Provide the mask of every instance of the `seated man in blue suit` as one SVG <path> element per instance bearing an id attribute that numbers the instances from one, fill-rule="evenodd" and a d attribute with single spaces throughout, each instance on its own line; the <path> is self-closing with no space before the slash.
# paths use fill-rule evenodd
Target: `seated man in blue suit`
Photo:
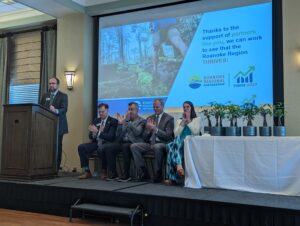
<path id="1" fill-rule="evenodd" d="M 78 147 L 78 151 L 80 159 L 81 166 L 84 172 L 78 179 L 86 179 L 92 177 L 89 167 L 89 157 L 96 149 L 100 157 L 101 155 L 102 163 L 102 173 L 101 178 L 106 180 L 107 172 L 107 168 L 109 168 L 106 158 L 105 154 L 108 148 L 110 150 L 111 143 L 115 141 L 116 131 L 118 125 L 118 121 L 108 115 L 108 111 L 109 107 L 107 104 L 101 103 L 98 108 L 99 117 L 94 120 L 88 127 L 89 131 L 89 138 L 93 141 L 89 143 L 80 144 Z"/>

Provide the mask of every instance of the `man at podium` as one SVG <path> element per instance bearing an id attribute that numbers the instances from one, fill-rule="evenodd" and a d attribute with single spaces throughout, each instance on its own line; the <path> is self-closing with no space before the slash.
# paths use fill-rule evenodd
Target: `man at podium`
<path id="1" fill-rule="evenodd" d="M 49 80 L 49 88 L 48 92 L 43 95 L 40 104 L 44 106 L 54 113 L 58 114 L 59 120 L 58 140 L 57 161 L 57 170 L 59 170 L 61 162 L 62 154 L 62 143 L 64 134 L 68 133 L 68 127 L 66 114 L 68 107 L 68 98 L 67 94 L 63 93 L 64 92 L 59 91 L 59 86 L 60 82 L 59 79 L 54 77 Z"/>

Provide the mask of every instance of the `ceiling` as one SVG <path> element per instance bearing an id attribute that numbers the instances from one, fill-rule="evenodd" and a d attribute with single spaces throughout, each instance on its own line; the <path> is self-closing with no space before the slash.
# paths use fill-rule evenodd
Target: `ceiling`
<path id="1" fill-rule="evenodd" d="M 31 24 L 43 21 L 53 20 L 54 18 L 39 11 L 13 1 L 14 0 L 0 0 L 0 30 L 9 27 L 15 27 L 22 24 L 26 23 L 30 23 Z"/>
<path id="2" fill-rule="evenodd" d="M 0 32 L 3 31 L 23 27 L 29 24 L 31 25 L 43 23 L 47 21 L 54 20 L 68 14 L 75 13 L 79 13 L 91 16 L 104 15 L 117 12 L 148 7 L 155 5 L 160 5 L 178 2 L 182 2 L 183 0 L 118 0 L 0 0 Z"/>
<path id="3" fill-rule="evenodd" d="M 103 4 L 113 2 L 120 1 L 118 0 L 71 0 L 74 2 L 84 7 L 90 6 Z"/>
<path id="4" fill-rule="evenodd" d="M 3 29 L 12 29 L 29 24 L 40 23 L 54 19 L 70 13 L 78 12 L 87 14 L 85 9 L 88 7 L 92 7 L 111 3 L 121 1 L 119 0 L 0 0 L 0 31 Z"/>

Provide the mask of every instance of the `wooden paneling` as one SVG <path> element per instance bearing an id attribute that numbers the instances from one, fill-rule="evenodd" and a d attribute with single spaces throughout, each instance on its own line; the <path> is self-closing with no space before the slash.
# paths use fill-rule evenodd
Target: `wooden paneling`
<path id="1" fill-rule="evenodd" d="M 16 105 L 4 105 L 3 145 L 1 171 L 1 177 L 24 180 L 48 177 L 52 177 L 56 175 L 56 162 L 57 140 L 58 117 L 54 114 L 41 106 L 33 104 L 18 104 Z"/>
<path id="2" fill-rule="evenodd" d="M 47 114 L 43 114 L 43 112 L 38 112 L 38 111 L 34 113 L 35 123 L 35 127 L 33 128 L 34 138 L 31 142 L 35 144 L 33 148 L 33 154 L 34 152 L 33 160 L 33 164 L 35 167 L 35 169 L 44 169 L 51 168 L 55 162 L 55 155 L 53 154 L 53 150 L 55 150 L 54 144 L 53 142 L 56 138 L 56 127 L 54 123 L 52 118 L 47 116 Z M 48 136 L 46 140 L 43 134 L 49 134 L 49 138 Z"/>
<path id="3" fill-rule="evenodd" d="M 25 151 L 29 145 L 28 142 L 30 123 L 27 119 L 30 117 L 30 112 L 24 109 L 20 109 L 19 111 L 11 111 L 7 114 L 4 110 L 4 133 L 5 138 L 6 150 L 9 150 L 9 154 L 5 156 L 4 162 L 3 163 L 3 167 L 10 169 L 24 170 L 28 168 L 28 153 Z"/>

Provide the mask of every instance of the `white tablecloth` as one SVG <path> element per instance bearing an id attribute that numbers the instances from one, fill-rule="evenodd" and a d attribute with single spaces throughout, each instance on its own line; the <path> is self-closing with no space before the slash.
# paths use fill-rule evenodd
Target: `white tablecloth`
<path id="1" fill-rule="evenodd" d="M 184 153 L 185 159 L 185 186 L 192 188 L 210 187 L 211 188 L 221 188 L 246 191 L 277 194 L 292 195 L 300 196 L 300 137 L 212 137 L 188 136 L 185 141 Z"/>

